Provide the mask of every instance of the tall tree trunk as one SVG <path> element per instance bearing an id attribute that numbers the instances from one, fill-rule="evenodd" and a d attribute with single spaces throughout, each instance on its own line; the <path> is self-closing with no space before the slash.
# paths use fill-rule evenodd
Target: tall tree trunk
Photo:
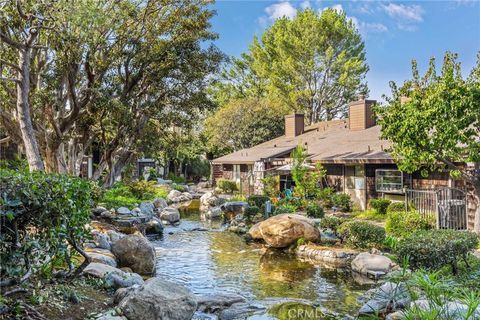
<path id="1" fill-rule="evenodd" d="M 131 161 L 133 157 L 134 153 L 130 151 L 123 151 L 118 157 L 117 161 L 112 161 L 113 163 L 107 176 L 104 182 L 104 187 L 108 187 L 112 186 L 115 182 L 121 178 L 121 174 L 125 166 L 129 164 Z"/>
<path id="2" fill-rule="evenodd" d="M 26 155 L 30 170 L 32 171 L 37 170 L 44 171 L 45 169 L 40 153 L 31 118 L 29 102 L 30 80 L 30 66 L 32 53 L 31 52 L 31 47 L 27 46 L 19 51 L 19 66 L 21 70 L 18 73 L 17 94 L 17 110 L 22 137 Z"/>

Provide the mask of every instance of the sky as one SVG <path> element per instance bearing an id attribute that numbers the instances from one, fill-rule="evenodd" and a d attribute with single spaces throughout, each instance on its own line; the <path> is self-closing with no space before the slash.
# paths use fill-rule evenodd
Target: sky
<path id="1" fill-rule="evenodd" d="M 365 42 L 367 59 L 370 69 L 366 77 L 370 92 L 370 98 L 380 100 L 383 94 L 390 95 L 389 80 L 400 84 L 411 77 L 411 61 L 416 58 L 421 73 L 426 71 L 430 57 L 435 57 L 439 66 L 446 51 L 458 53 L 463 72 L 466 76 L 477 61 L 477 54 L 480 50 L 480 0 L 432 1 L 321 1 L 314 0 L 304 1 L 217 0 L 213 5 L 216 15 L 212 20 L 212 28 L 220 37 L 214 44 L 229 56 L 238 56 L 247 50 L 255 34 L 259 36 L 278 18 L 284 16 L 293 18 L 298 11 L 308 7 L 318 12 L 328 7 L 343 11 L 355 23 Z"/>

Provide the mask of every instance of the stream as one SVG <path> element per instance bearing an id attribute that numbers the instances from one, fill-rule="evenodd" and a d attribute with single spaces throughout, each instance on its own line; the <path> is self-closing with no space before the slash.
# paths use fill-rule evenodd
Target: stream
<path id="1" fill-rule="evenodd" d="M 266 309 L 258 311 L 246 319 L 294 319 L 285 316 L 289 308 L 299 307 L 296 305 L 313 305 L 330 314 L 335 314 L 334 317 L 316 317 L 307 319 L 350 319 L 360 307 L 356 298 L 371 287 L 354 283 L 350 271 L 333 268 L 303 260 L 279 250 L 267 249 L 258 243 L 247 244 L 240 236 L 223 230 L 221 221 L 201 221 L 198 200 L 194 200 L 189 206 L 180 207 L 181 221 L 179 225 L 166 227 L 162 238 L 152 240 L 157 254 L 157 276 L 182 283 L 196 294 L 209 294 L 217 292 L 226 292 L 240 294 L 250 302 L 266 306 Z"/>

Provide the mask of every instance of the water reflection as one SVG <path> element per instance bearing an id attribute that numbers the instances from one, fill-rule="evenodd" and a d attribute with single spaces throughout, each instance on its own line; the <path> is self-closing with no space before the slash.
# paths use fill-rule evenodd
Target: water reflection
<path id="1" fill-rule="evenodd" d="M 229 232 L 217 231 L 221 222 L 202 222 L 199 216 L 198 208 L 194 209 L 181 210 L 182 220 L 180 225 L 167 227 L 163 238 L 154 242 L 157 252 L 157 276 L 163 277 L 181 282 L 195 293 L 211 293 L 217 291 L 227 291 L 241 294 L 250 300 L 260 301 L 272 305 L 286 302 L 285 298 L 305 301 L 325 309 L 349 315 L 358 309 L 357 297 L 368 288 L 353 283 L 350 273 L 313 264 L 312 262 L 299 260 L 292 255 L 278 250 L 268 250 L 259 244 L 247 244 L 237 235 Z M 252 319 L 284 319 L 281 316 L 287 306 L 278 309 L 276 314 L 265 315 L 261 318 L 255 315 Z M 207 227 L 209 231 L 194 231 L 200 227 Z"/>

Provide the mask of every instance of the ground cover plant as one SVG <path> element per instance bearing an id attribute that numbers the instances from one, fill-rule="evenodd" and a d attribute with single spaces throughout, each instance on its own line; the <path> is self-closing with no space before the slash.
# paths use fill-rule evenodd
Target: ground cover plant
<path id="1" fill-rule="evenodd" d="M 101 205 L 110 208 L 126 207 L 131 209 L 137 205 L 144 201 L 151 201 L 157 198 L 166 198 L 169 190 L 165 187 L 161 187 L 155 186 L 153 181 L 133 181 L 131 182 L 120 182 L 105 191 L 102 197 L 98 202 Z"/>

